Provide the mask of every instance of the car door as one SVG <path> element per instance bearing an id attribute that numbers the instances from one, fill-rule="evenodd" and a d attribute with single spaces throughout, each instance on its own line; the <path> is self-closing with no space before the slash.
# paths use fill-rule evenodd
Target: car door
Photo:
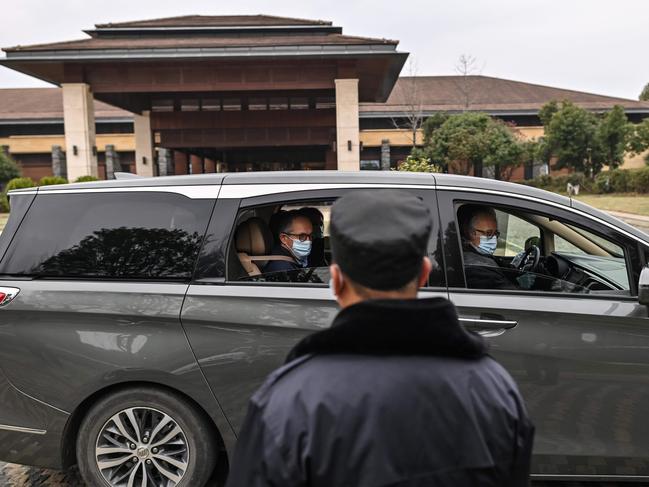
<path id="1" fill-rule="evenodd" d="M 555 203 L 513 195 L 508 196 L 489 191 L 438 187 L 438 201 L 444 235 L 444 249 L 450 298 L 457 306 L 460 317 L 472 324 L 486 324 L 495 329 L 488 341 L 493 357 L 506 367 L 518 384 L 536 428 L 532 471 L 536 476 L 549 478 L 579 476 L 584 478 L 649 476 L 649 424 L 646 415 L 649 410 L 649 321 L 646 308 L 637 303 L 637 281 L 641 266 L 642 244 L 633 237 L 583 213 Z M 462 203 L 480 204 L 512 213 L 523 211 L 554 221 L 567 222 L 623 249 L 625 266 L 629 281 L 628 292 L 569 293 L 519 289 L 469 289 L 465 280 L 456 209 Z M 542 234 L 528 236 L 544 239 L 549 236 Z"/>
<path id="2" fill-rule="evenodd" d="M 336 303 L 328 287 L 328 268 L 318 269 L 321 282 L 269 282 L 233 280 L 227 269 L 233 265 L 232 235 L 236 227 L 238 215 L 263 205 L 285 205 L 294 206 L 300 203 L 333 201 L 348 192 L 359 189 L 351 185 L 322 189 L 317 185 L 256 185 L 254 191 L 245 193 L 234 186 L 223 186 L 208 233 L 208 244 L 204 248 L 199 259 L 197 274 L 188 291 L 181 317 L 192 347 L 214 393 L 235 430 L 239 429 L 245 416 L 248 399 L 270 372 L 282 364 L 291 348 L 306 335 L 329 327 L 338 311 Z M 433 259 L 438 259 L 437 271 L 431 274 L 431 287 L 424 289 L 421 294 L 426 296 L 447 295 L 443 279 L 438 229 L 440 225 L 436 222 L 429 250 Z M 424 198 L 431 206 L 435 203 L 434 189 L 422 185 L 422 189 L 410 188 L 404 189 Z M 380 185 L 370 190 L 384 190 L 387 185 Z"/>

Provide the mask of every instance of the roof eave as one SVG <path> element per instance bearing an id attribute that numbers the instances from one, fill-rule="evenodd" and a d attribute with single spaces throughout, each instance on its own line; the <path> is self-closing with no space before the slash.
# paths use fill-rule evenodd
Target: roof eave
<path id="1" fill-rule="evenodd" d="M 233 58 L 303 56 L 314 56 L 318 57 L 371 55 L 396 53 L 396 44 L 389 43 L 371 44 L 373 43 L 361 44 L 287 46 L 219 47 L 128 49 L 75 49 L 30 51 L 26 49 L 2 49 L 8 54 L 5 58 L 0 60 L 0 64 L 6 65 L 18 61 L 88 61 L 154 59 L 211 58 L 218 58 L 229 57 Z"/>

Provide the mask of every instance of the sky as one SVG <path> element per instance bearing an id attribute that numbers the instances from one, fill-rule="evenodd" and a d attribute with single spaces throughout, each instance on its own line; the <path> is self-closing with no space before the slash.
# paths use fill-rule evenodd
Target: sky
<path id="1" fill-rule="evenodd" d="M 649 82 L 649 62 L 646 33 L 649 22 L 649 0 L 364 0 L 302 0 L 238 0 L 234 2 L 199 0 L 168 1 L 164 0 L 19 0 L 0 0 L 0 46 L 4 47 L 85 38 L 82 30 L 101 23 L 195 14 L 207 15 L 262 14 L 328 20 L 342 27 L 344 34 L 394 39 L 400 40 L 399 50 L 411 53 L 417 75 L 455 75 L 459 57 L 464 54 L 476 58 L 475 71 L 479 74 L 632 99 L 637 99 L 644 85 Z M 43 82 L 0 66 L 0 88 L 49 86 Z"/>

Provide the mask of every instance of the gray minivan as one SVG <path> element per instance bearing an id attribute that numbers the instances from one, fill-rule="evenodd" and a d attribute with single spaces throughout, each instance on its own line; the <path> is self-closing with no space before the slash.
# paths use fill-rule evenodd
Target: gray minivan
<path id="1" fill-rule="evenodd" d="M 329 326 L 337 310 L 327 285 L 330 258 L 328 228 L 330 206 L 338 197 L 361 188 L 379 192 L 395 187 L 420 197 L 430 209 L 435 221 L 428 252 L 435 265 L 420 296 L 444 296 L 454 301 L 464 326 L 486 337 L 493 356 L 503 364 L 518 383 L 537 428 L 533 462 L 535 479 L 649 480 L 649 320 L 647 310 L 649 235 L 575 200 L 521 185 L 455 175 L 394 173 L 289 172 L 137 178 L 16 190 L 10 193 L 11 215 L 0 239 L 0 460 L 61 469 L 77 463 L 87 484 L 110 486 L 198 486 L 224 480 L 249 397 L 303 335 Z M 273 221 L 278 212 L 305 207 L 317 208 L 323 219 L 315 265 L 287 272 L 263 273 L 273 245 Z M 466 204 L 485 206 L 497 214 L 499 239 L 494 259 L 513 284 L 506 288 L 469 280 L 457 212 Z"/>

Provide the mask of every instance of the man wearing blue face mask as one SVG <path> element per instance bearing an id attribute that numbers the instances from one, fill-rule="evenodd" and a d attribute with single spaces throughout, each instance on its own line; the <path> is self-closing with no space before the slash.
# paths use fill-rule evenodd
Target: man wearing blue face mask
<path id="1" fill-rule="evenodd" d="M 292 258 L 293 262 L 278 260 L 271 261 L 264 267 L 263 272 L 265 273 L 289 271 L 307 267 L 312 245 L 313 233 L 313 227 L 310 219 L 299 211 L 293 210 L 281 214 L 277 227 L 278 235 L 278 243 L 273 247 L 271 255 L 284 255 Z"/>
<path id="2" fill-rule="evenodd" d="M 510 280 L 497 262 L 493 256 L 498 244 L 498 238 L 500 234 L 498 230 L 496 214 L 493 208 L 468 204 L 462 206 L 458 211 L 458 219 L 460 226 L 463 248 L 464 265 L 467 287 L 483 289 L 519 289 L 515 282 Z"/>

